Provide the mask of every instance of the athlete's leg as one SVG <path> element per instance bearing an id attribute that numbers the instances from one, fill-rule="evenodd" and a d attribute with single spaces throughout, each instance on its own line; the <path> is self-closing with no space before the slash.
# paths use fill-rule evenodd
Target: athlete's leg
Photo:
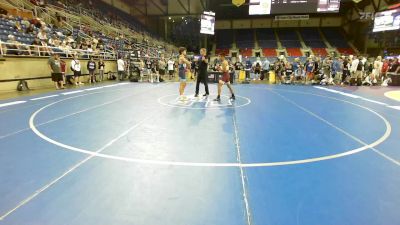
<path id="1" fill-rule="evenodd" d="M 224 83 L 221 79 L 218 84 L 218 97 L 220 97 L 222 91 L 222 87 L 224 84 Z"/>

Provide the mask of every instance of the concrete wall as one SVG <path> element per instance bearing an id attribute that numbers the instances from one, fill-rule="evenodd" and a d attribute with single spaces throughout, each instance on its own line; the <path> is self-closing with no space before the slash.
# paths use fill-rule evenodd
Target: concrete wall
<path id="1" fill-rule="evenodd" d="M 29 78 L 50 76 L 50 71 L 47 65 L 48 58 L 42 58 L 38 57 L 34 58 L 20 57 L 5 57 L 5 61 L 0 61 L 0 80 Z M 53 84 L 50 79 L 41 79 L 39 80 L 31 80 L 27 81 L 29 87 L 34 89 L 46 87 L 53 86 Z M 16 89 L 18 82 L 0 82 L 0 91 L 11 91 Z M 110 71 L 115 72 L 117 71 L 116 61 L 105 61 L 106 65 L 106 72 Z M 82 74 L 87 74 L 86 64 L 88 60 L 80 60 L 82 65 Z M 67 75 L 73 74 L 70 69 L 70 65 L 71 59 L 62 59 L 67 62 Z M 84 77 L 83 79 L 89 79 Z"/>

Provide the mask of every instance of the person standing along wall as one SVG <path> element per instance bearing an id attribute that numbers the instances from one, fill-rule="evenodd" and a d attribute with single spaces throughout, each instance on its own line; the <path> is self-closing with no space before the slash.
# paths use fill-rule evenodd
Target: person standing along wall
<path id="1" fill-rule="evenodd" d="M 102 58 L 101 57 L 99 63 L 98 61 L 99 75 L 99 81 L 103 81 L 104 77 L 105 64 Z"/>
<path id="2" fill-rule="evenodd" d="M 167 63 L 168 65 L 168 70 L 170 78 L 170 80 L 173 76 L 174 78 L 174 71 L 175 73 L 174 69 L 175 61 L 171 58 L 170 58 Z"/>
<path id="3" fill-rule="evenodd" d="M 60 57 L 58 53 L 54 53 L 52 57 L 49 58 L 48 63 L 49 68 L 51 72 L 51 78 L 54 83 L 57 90 L 60 89 L 64 89 L 63 80 L 62 74 L 61 67 Z"/>
<path id="4" fill-rule="evenodd" d="M 117 61 L 118 78 L 119 82 L 120 81 L 124 80 L 125 67 L 125 63 L 121 56 L 120 56 L 118 60 Z"/>
<path id="5" fill-rule="evenodd" d="M 75 85 L 81 85 L 84 83 L 80 82 L 81 70 L 81 65 L 79 59 L 78 61 L 78 57 L 75 53 L 74 58 L 71 62 L 71 70 L 73 71 L 74 75 L 74 81 Z"/>
<path id="6" fill-rule="evenodd" d="M 96 83 L 96 78 L 95 74 L 96 66 L 96 62 L 93 60 L 93 56 L 90 56 L 90 59 L 87 64 L 87 68 L 89 72 L 89 84 L 92 83 Z"/>
<path id="7" fill-rule="evenodd" d="M 269 74 L 270 66 L 270 62 L 267 57 L 266 59 L 265 57 L 265 59 L 262 65 L 262 73 L 261 80 L 265 80 L 263 79 L 269 80 Z"/>
<path id="8" fill-rule="evenodd" d="M 161 77 L 162 79 L 165 74 L 166 66 L 166 62 L 164 58 L 164 56 L 162 53 L 160 60 L 158 62 L 158 69 L 160 77 Z"/>

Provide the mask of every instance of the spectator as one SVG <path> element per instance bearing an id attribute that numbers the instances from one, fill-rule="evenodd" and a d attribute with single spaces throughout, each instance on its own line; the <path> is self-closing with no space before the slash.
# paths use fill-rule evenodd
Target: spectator
<path id="1" fill-rule="evenodd" d="M 51 72 L 51 76 L 52 80 L 55 84 L 56 89 L 64 89 L 63 79 L 62 75 L 60 58 L 58 53 L 54 53 L 54 54 L 48 61 L 48 65 Z"/>
<path id="2" fill-rule="evenodd" d="M 345 84 L 346 80 L 350 75 L 350 70 L 351 62 L 350 64 L 349 59 L 348 57 L 344 57 L 343 64 L 342 68 L 343 72 L 341 80 L 341 85 L 343 86 Z"/>
<path id="3" fill-rule="evenodd" d="M 377 78 L 379 78 L 379 75 L 382 68 L 382 60 L 381 56 L 378 56 L 373 63 L 371 62 L 368 63 L 368 73 L 370 73 L 366 77 L 363 83 L 366 84 L 370 85 L 374 85 L 377 84 Z"/>
<path id="4" fill-rule="evenodd" d="M 21 25 L 25 25 L 23 26 L 28 27 L 31 25 L 27 18 L 25 16 L 22 21 L 21 19 Z"/>
<path id="5" fill-rule="evenodd" d="M 15 37 L 12 35 L 8 35 L 8 39 L 5 45 L 5 50 L 3 51 L 7 53 L 5 54 L 12 55 L 20 55 L 20 52 L 18 47 L 15 42 Z"/>
<path id="6" fill-rule="evenodd" d="M 23 31 L 22 26 L 19 21 L 16 21 L 14 25 L 14 29 L 17 30 L 17 31 L 22 33 Z"/>
<path id="7" fill-rule="evenodd" d="M 51 46 L 58 47 L 61 45 L 61 41 L 58 37 L 57 35 L 53 35 L 48 41 L 48 42 Z"/>
<path id="8" fill-rule="evenodd" d="M 26 29 L 25 33 L 26 32 L 28 34 L 34 34 L 35 32 L 35 26 L 32 24 L 30 24 Z"/>
<path id="9" fill-rule="evenodd" d="M 362 61 L 362 57 L 360 56 L 357 57 L 357 58 L 352 61 L 351 68 L 350 73 L 351 71 L 351 76 L 350 85 L 354 85 L 357 81 L 357 85 L 360 86 L 361 84 L 362 74 L 364 70 L 364 66 Z"/>
<path id="10" fill-rule="evenodd" d="M 77 54 L 75 54 L 73 60 L 71 62 L 71 69 L 73 73 L 74 83 L 76 86 L 81 85 L 84 83 L 80 82 L 81 70 L 81 65 Z"/>
<path id="11" fill-rule="evenodd" d="M 305 72 L 306 76 L 306 83 L 311 82 L 309 81 L 313 82 L 314 80 L 315 63 L 311 57 L 310 56 L 304 67 Z"/>
<path id="12" fill-rule="evenodd" d="M 93 59 L 93 56 L 90 56 L 90 58 L 87 64 L 87 69 L 89 72 L 89 84 L 92 83 L 96 83 L 95 71 L 96 69 L 96 63 Z"/>
<path id="13" fill-rule="evenodd" d="M 394 74 L 398 74 L 400 69 L 399 63 L 399 59 L 396 57 L 391 64 L 388 70 L 388 73 Z"/>
<path id="14" fill-rule="evenodd" d="M 262 64 L 260 60 L 259 59 L 253 63 L 252 69 L 255 75 L 253 79 L 254 80 L 259 80 L 260 78 L 261 71 L 262 67 Z"/>
<path id="15" fill-rule="evenodd" d="M 44 28 L 41 28 L 38 34 L 37 35 L 38 38 L 42 41 L 47 43 L 48 41 L 48 39 L 46 31 Z"/>
<path id="16" fill-rule="evenodd" d="M 383 62 L 382 66 L 381 75 L 381 79 L 382 83 L 387 77 L 386 74 L 389 68 L 389 64 L 390 64 L 388 59 L 385 59 Z"/>
<path id="17" fill-rule="evenodd" d="M 98 63 L 99 73 L 99 81 L 103 81 L 104 77 L 105 64 L 102 58 L 101 57 Z"/>
<path id="18" fill-rule="evenodd" d="M 147 59 L 145 61 L 145 67 L 146 75 L 150 77 L 148 78 L 152 77 L 152 63 L 149 57 L 147 57 Z"/>
<path id="19" fill-rule="evenodd" d="M 121 55 L 117 61 L 118 76 L 118 80 L 122 81 L 123 79 L 124 81 L 125 71 L 125 66 L 126 68 L 125 62 L 122 58 Z"/>
<path id="20" fill-rule="evenodd" d="M 162 78 L 165 75 L 166 63 L 165 59 L 163 54 L 162 53 L 161 57 L 158 62 L 158 68 L 159 74 Z"/>
<path id="21" fill-rule="evenodd" d="M 40 46 L 42 45 L 40 40 L 37 38 L 36 37 L 32 43 L 31 42 L 32 47 L 31 45 L 31 51 L 35 52 L 34 53 L 34 55 L 39 56 L 39 52 L 41 51 L 41 47 Z"/>
<path id="22" fill-rule="evenodd" d="M 270 64 L 270 60 L 269 62 L 268 58 L 265 58 L 264 62 L 262 64 L 262 74 L 261 79 L 262 81 L 265 77 L 268 81 L 269 80 L 269 76 Z M 235 67 L 237 67 L 236 64 Z"/>
<path id="23" fill-rule="evenodd" d="M 9 35 L 8 38 L 8 40 L 6 46 L 8 50 L 7 49 L 7 54 L 18 55 L 31 55 L 31 52 L 29 47 L 17 41 L 13 35 Z"/>
<path id="24" fill-rule="evenodd" d="M 71 52 L 70 49 L 71 51 L 71 46 L 64 41 L 63 41 L 59 47 L 64 53 L 65 55 L 65 57 L 69 57 L 71 56 Z"/>
<path id="25" fill-rule="evenodd" d="M 293 68 L 291 64 L 288 61 L 285 66 L 285 70 L 281 77 L 281 82 L 285 84 L 291 84 L 293 82 L 294 78 Z"/>
<path id="26" fill-rule="evenodd" d="M 47 34 L 45 30 L 45 28 L 41 28 L 38 34 L 37 33 L 37 38 L 40 39 L 41 43 L 41 45 L 44 47 L 40 49 L 42 50 L 40 55 L 44 54 L 45 55 L 50 55 L 51 51 L 49 47 L 48 49 L 48 39 Z"/>

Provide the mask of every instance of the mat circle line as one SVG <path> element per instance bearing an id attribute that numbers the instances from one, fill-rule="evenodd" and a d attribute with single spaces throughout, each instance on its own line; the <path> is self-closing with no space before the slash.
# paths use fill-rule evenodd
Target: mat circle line
<path id="1" fill-rule="evenodd" d="M 235 102 L 233 106 L 229 106 L 211 107 L 192 107 L 181 105 L 183 106 L 177 105 L 175 105 L 163 102 L 163 99 L 173 96 L 176 96 L 176 94 L 171 94 L 173 95 L 169 95 L 163 96 L 161 97 L 157 100 L 159 104 L 170 107 L 179 108 L 190 109 L 195 110 L 208 109 L 206 110 L 225 109 L 229 109 L 240 108 L 248 105 L 251 104 L 251 100 L 248 98 L 241 96 L 236 95 L 236 101 L 239 99 L 243 99 L 247 102 L 246 103 L 239 105 L 234 105 L 237 103 Z M 221 97 L 224 97 L 229 99 L 229 97 L 225 95 L 221 95 Z"/>
<path id="2" fill-rule="evenodd" d="M 85 154 L 92 156 L 103 158 L 135 163 L 158 165 L 176 166 L 195 167 L 240 167 L 244 168 L 257 167 L 265 167 L 280 166 L 310 163 L 334 159 L 356 154 L 374 147 L 382 143 L 390 136 L 392 128 L 387 119 L 375 111 L 371 109 L 361 105 L 344 100 L 326 96 L 302 92 L 297 92 L 307 95 L 312 95 L 332 99 L 350 104 L 366 110 L 374 114 L 382 120 L 386 127 L 385 133 L 378 139 L 372 143 L 363 146 L 358 148 L 335 154 L 298 160 L 270 162 L 250 163 L 229 163 L 207 162 L 191 162 L 171 161 L 155 160 L 132 158 L 99 153 L 94 152 L 86 149 L 79 148 L 61 143 L 48 137 L 39 131 L 36 127 L 34 121 L 37 115 L 48 107 L 70 99 L 68 98 L 57 101 L 44 106 L 33 113 L 29 119 L 29 125 L 32 131 L 39 137 L 45 141 L 62 148 L 68 150 Z M 83 95 L 73 96 L 76 97 L 85 96 Z M 102 93 L 101 91 L 96 93 Z"/>

